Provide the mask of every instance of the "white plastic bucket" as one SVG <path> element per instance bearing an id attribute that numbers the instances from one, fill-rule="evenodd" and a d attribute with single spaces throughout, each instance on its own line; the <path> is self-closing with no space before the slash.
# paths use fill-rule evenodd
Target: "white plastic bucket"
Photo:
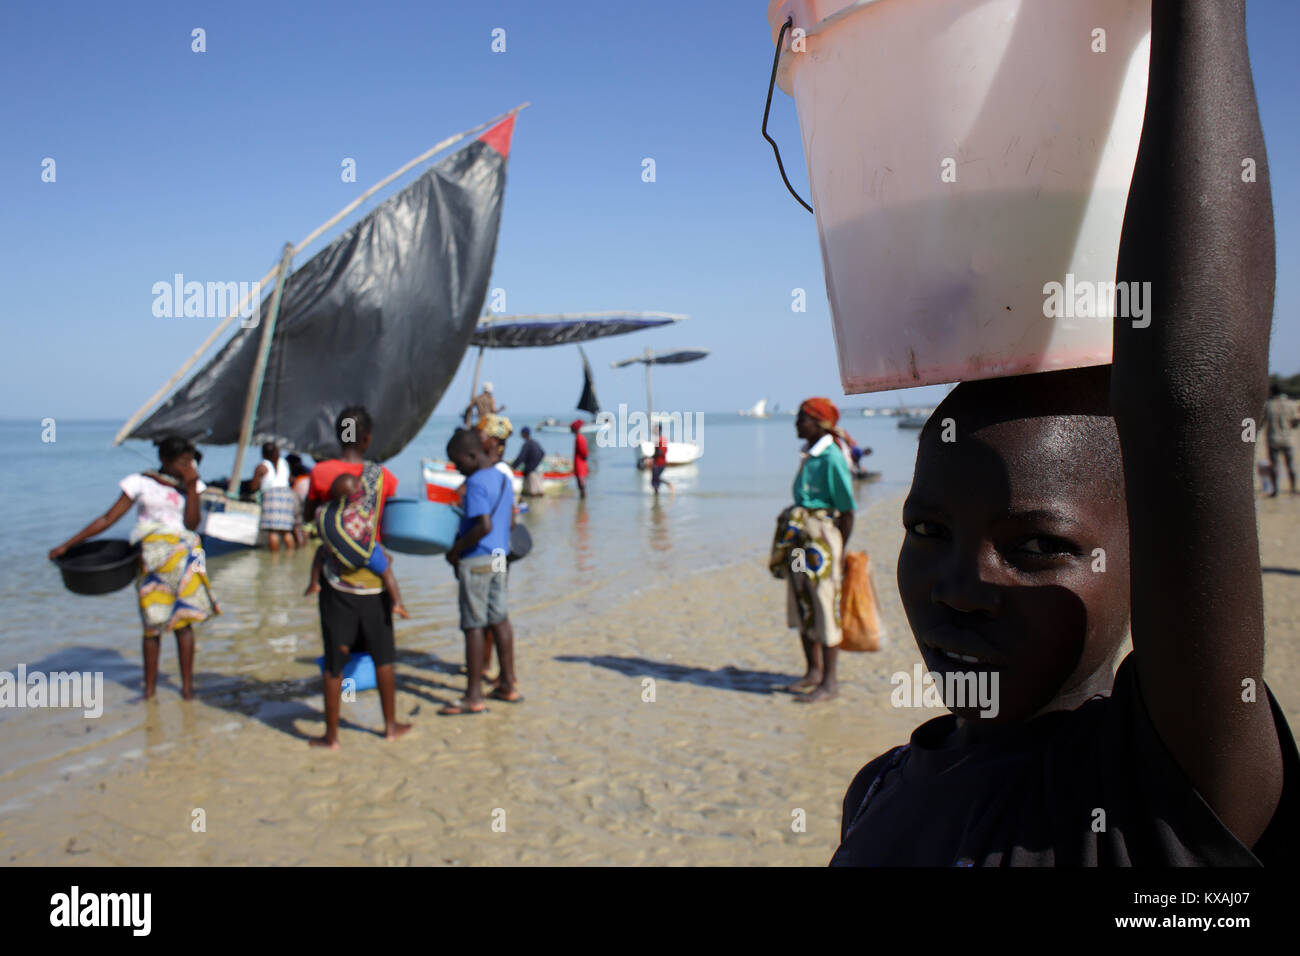
<path id="1" fill-rule="evenodd" d="M 768 12 L 774 42 L 788 15 L 805 34 L 786 32 L 777 82 L 795 98 L 809 174 L 844 390 L 854 393 L 1108 363 L 1111 357 L 1112 309 L 1082 299 L 1084 284 L 1093 283 L 1102 303 L 1114 283 L 1119 237 L 1145 110 L 1151 0 L 772 0 Z M 1055 282 L 1068 294 L 1080 289 L 1077 309 L 1048 285 Z"/>

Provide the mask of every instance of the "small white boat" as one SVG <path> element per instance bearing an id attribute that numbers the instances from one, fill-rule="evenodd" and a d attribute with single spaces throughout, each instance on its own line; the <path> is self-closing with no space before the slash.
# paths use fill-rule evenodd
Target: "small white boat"
<path id="1" fill-rule="evenodd" d="M 747 410 L 742 410 L 738 413 L 743 417 L 747 417 L 763 419 L 769 417 L 770 414 L 767 408 L 767 399 L 765 397 L 756 402 L 754 406 Z"/>
<path id="2" fill-rule="evenodd" d="M 612 367 L 624 367 L 634 364 L 644 364 L 646 368 L 647 417 L 652 427 L 657 426 L 663 429 L 665 435 L 673 434 L 674 423 L 680 424 L 682 420 L 679 413 L 655 411 L 651 383 L 651 366 L 658 364 L 682 364 L 699 360 L 707 356 L 710 351 L 703 349 L 694 349 L 655 353 L 647 348 L 643 355 L 612 363 Z M 694 463 L 702 457 L 703 449 L 699 442 L 667 442 L 666 466 L 678 466 Z M 645 467 L 654 456 L 655 443 L 651 441 L 642 441 L 633 446 L 636 454 L 639 467 Z M 762 403 L 765 408 L 766 399 Z"/>
<path id="3" fill-rule="evenodd" d="M 571 434 L 571 424 L 562 423 L 553 418 L 542 420 L 536 428 L 538 432 Z M 585 435 L 596 434 L 602 427 L 598 422 L 586 422 L 580 427 L 580 432 Z"/>
<path id="4" fill-rule="evenodd" d="M 260 505 L 228 498 L 219 488 L 208 488 L 200 496 L 202 515 L 198 530 L 207 557 L 213 557 L 239 550 L 256 547 L 259 543 L 260 525 Z"/>
<path id="5" fill-rule="evenodd" d="M 459 490 L 465 479 L 452 462 L 439 459 L 424 458 L 422 462 L 422 473 L 428 500 L 441 503 L 456 504 L 460 501 Z M 558 493 L 574 475 L 571 460 L 554 456 L 547 456 L 541 464 L 543 493 Z M 515 470 L 512 485 L 516 501 L 523 495 L 523 473 Z"/>
<path id="6" fill-rule="evenodd" d="M 667 466 L 680 466 L 692 464 L 702 457 L 702 448 L 697 442 L 673 442 L 668 442 L 666 461 Z M 655 449 L 654 442 L 639 442 L 636 448 L 638 462 L 649 459 L 653 460 Z"/>

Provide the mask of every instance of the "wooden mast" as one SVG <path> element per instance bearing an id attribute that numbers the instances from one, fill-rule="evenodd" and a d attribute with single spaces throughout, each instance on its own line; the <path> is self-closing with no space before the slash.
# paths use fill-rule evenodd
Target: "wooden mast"
<path id="1" fill-rule="evenodd" d="M 650 430 L 650 435 L 653 436 L 653 401 L 651 379 L 652 351 L 647 346 L 645 354 L 647 400 L 647 410 L 648 426 Z"/>
<path id="2" fill-rule="evenodd" d="M 278 271 L 278 275 L 266 323 L 263 328 L 254 368 L 251 374 L 245 404 L 227 496 L 233 498 L 239 498 L 243 461 L 260 399 L 266 369 L 283 292 L 294 253 L 294 245 L 286 242 Z"/>

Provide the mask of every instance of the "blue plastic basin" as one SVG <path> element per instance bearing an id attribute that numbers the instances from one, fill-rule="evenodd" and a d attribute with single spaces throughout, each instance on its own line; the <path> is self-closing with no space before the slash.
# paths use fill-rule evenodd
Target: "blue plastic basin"
<path id="1" fill-rule="evenodd" d="M 355 682 L 347 688 L 356 691 L 363 691 L 376 688 L 377 684 L 376 671 L 372 656 L 365 653 L 352 653 L 344 664 L 341 673 L 342 679 L 346 681 L 350 679 Z M 325 657 L 317 657 L 316 662 L 324 674 Z"/>
<path id="2" fill-rule="evenodd" d="M 449 550 L 456 540 L 462 515 L 461 510 L 451 505 L 410 498 L 395 498 L 387 501 L 384 506 L 381 528 L 381 542 L 384 547 L 396 552 L 423 555 L 441 554 Z"/>

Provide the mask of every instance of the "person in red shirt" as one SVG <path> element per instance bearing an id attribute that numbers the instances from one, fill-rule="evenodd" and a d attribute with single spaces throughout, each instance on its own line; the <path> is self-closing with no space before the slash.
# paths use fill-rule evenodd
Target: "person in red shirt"
<path id="1" fill-rule="evenodd" d="M 342 410 L 338 420 L 338 431 L 342 436 L 345 419 L 349 419 L 354 423 L 348 434 L 355 432 L 351 444 L 340 438 L 342 450 L 339 458 L 321 460 L 311 469 L 303 516 L 304 523 L 309 524 L 313 521 L 317 507 L 331 499 L 330 490 L 335 479 L 342 474 L 361 475 L 365 462 L 364 454 L 370 443 L 372 423 L 368 412 L 364 407 L 356 406 Z M 387 468 L 383 468 L 383 487 L 380 504 L 379 519 L 382 524 L 382 503 L 395 494 L 399 480 Z"/>
<path id="2" fill-rule="evenodd" d="M 575 436 L 574 453 L 574 473 L 581 497 L 585 498 L 585 489 L 588 472 L 588 448 L 586 440 L 580 430 L 584 423 L 580 420 L 575 420 L 570 427 Z"/>
<path id="3" fill-rule="evenodd" d="M 382 580 L 363 567 L 349 572 L 327 558 L 320 578 L 319 607 L 325 660 L 323 686 L 326 734 L 310 741 L 311 745 L 338 749 L 338 728 L 342 683 L 342 666 L 352 651 L 366 650 L 373 659 L 385 726 L 384 739 L 393 740 L 409 731 L 410 723 L 399 723 L 396 718 L 394 665 L 397 657 L 392 622 L 392 598 L 385 592 Z M 341 411 L 335 423 L 341 450 L 339 458 L 319 461 L 311 471 L 309 492 L 304 507 L 304 519 L 311 522 L 319 505 L 330 499 L 330 490 L 336 478 L 343 474 L 363 475 L 367 465 L 365 453 L 371 443 L 372 419 L 364 406 L 350 406 Z M 397 489 L 397 478 L 387 469 L 382 467 L 374 519 L 374 540 L 378 543 L 383 504 Z"/>
<path id="4" fill-rule="evenodd" d="M 661 425 L 655 427 L 656 440 L 651 469 L 651 484 L 657 498 L 660 484 L 666 484 L 671 493 L 675 495 L 675 490 L 670 482 L 663 480 L 661 476 L 667 464 L 668 442 Z"/>

